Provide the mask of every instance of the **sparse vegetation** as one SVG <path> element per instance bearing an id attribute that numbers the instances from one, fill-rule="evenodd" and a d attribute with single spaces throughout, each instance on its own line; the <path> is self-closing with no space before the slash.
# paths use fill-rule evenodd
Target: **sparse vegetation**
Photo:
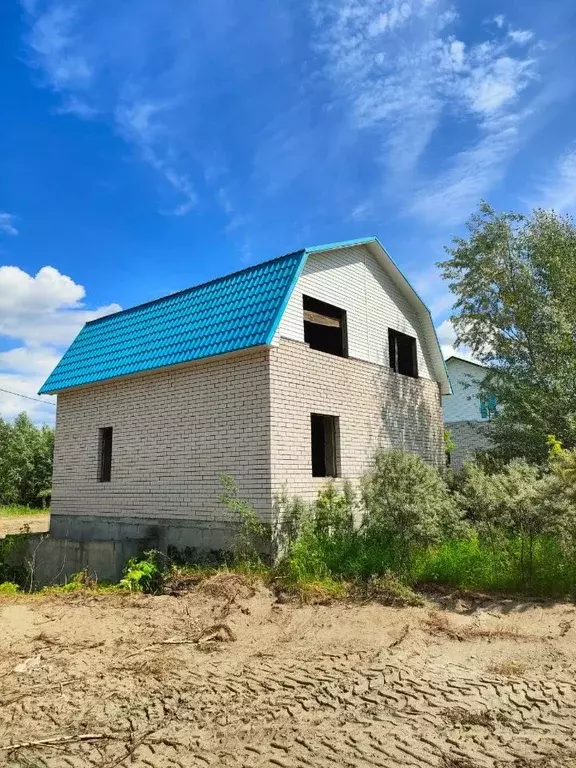
<path id="1" fill-rule="evenodd" d="M 50 510 L 47 508 L 29 507 L 21 505 L 9 505 L 5 506 L 0 506 L 0 518 L 5 517 L 14 517 L 27 516 L 35 514 L 48 514 Z"/>

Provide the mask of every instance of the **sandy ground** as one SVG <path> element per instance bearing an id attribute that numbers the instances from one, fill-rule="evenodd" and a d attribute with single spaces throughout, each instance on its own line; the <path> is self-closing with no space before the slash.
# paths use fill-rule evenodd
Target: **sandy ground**
<path id="1" fill-rule="evenodd" d="M 278 603 L 266 588 L 251 589 L 233 575 L 215 578 L 182 597 L 85 596 L 6 598 L 0 599 L 0 764 L 36 768 L 222 766 L 254 768 L 421 766 L 444 768 L 563 768 L 576 765 L 576 609 L 570 604 L 495 603 L 448 598 L 423 608 L 394 609 L 375 604 L 308 606 Z M 52 744 L 25 746 L 25 742 L 54 739 Z"/>
<path id="2" fill-rule="evenodd" d="M 10 534 L 17 534 L 21 532 L 44 532 L 48 531 L 50 518 L 49 514 L 34 514 L 32 515 L 21 515 L 10 517 L 4 517 L 0 515 L 0 539 Z"/>

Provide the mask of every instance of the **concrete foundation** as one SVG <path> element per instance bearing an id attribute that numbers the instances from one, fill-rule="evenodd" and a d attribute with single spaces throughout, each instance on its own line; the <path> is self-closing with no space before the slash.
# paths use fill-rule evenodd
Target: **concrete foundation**
<path id="1" fill-rule="evenodd" d="M 10 557 L 10 565 L 21 566 L 25 568 L 35 587 L 63 584 L 74 574 L 87 569 L 90 578 L 115 582 L 120 580 L 125 563 L 128 559 L 137 555 L 146 548 L 146 542 L 137 540 L 109 541 L 87 541 L 55 538 L 47 534 L 21 534 L 12 538 L 23 540 L 14 548 L 14 552 Z"/>
<path id="2" fill-rule="evenodd" d="M 181 552 L 186 549 L 201 552 L 219 551 L 229 549 L 233 541 L 236 530 L 233 523 L 203 523 L 195 519 L 159 518 L 152 518 L 106 515 L 107 516 L 51 514 L 50 535 L 56 538 L 86 542 L 93 541 L 97 542 L 112 541 L 120 542 L 136 540 L 147 549 L 156 549 L 167 552 L 171 547 Z"/>
<path id="3" fill-rule="evenodd" d="M 86 569 L 91 578 L 115 582 L 120 580 L 127 560 L 151 549 L 179 556 L 190 562 L 217 562 L 232 545 L 237 530 L 233 524 L 202 524 L 197 521 L 114 517 L 66 515 L 52 515 L 49 534 L 23 534 L 13 537 L 21 542 L 12 548 L 10 565 L 25 567 L 32 575 L 34 585 L 38 587 L 65 583 L 71 575 Z"/>

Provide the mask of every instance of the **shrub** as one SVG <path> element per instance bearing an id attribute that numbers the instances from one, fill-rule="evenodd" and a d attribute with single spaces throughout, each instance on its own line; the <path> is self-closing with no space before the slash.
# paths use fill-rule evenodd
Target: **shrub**
<path id="1" fill-rule="evenodd" d="M 163 582 L 163 576 L 164 564 L 162 560 L 162 554 L 154 549 L 144 553 L 142 558 L 135 557 L 128 560 L 125 567 L 123 577 L 119 583 L 121 588 L 134 592 L 157 593 L 161 589 Z"/>
<path id="2" fill-rule="evenodd" d="M 12 582 L 7 581 L 0 583 L 0 596 L 5 595 L 12 595 L 20 593 L 20 587 L 16 584 Z"/>
<path id="3" fill-rule="evenodd" d="M 259 567 L 262 563 L 260 554 L 267 548 L 267 537 L 270 532 L 268 526 L 262 522 L 254 508 L 249 502 L 240 498 L 238 488 L 234 478 L 228 475 L 221 475 L 220 479 L 223 489 L 220 499 L 221 503 L 234 515 L 238 523 L 238 528 L 232 544 L 232 553 L 236 563 L 252 564 Z"/>
<path id="4" fill-rule="evenodd" d="M 363 542 L 361 534 L 355 524 L 355 519 L 358 514 L 358 501 L 350 483 L 345 483 L 343 490 L 338 490 L 334 483 L 330 482 L 319 491 L 316 501 L 310 506 L 304 509 L 300 522 L 300 529 L 298 535 L 293 542 L 288 555 L 288 569 L 296 580 L 311 579 L 324 579 L 330 576 L 341 576 L 354 577 L 363 571 Z"/>
<path id="5" fill-rule="evenodd" d="M 490 474 L 478 464 L 468 463 L 463 470 L 460 490 L 456 497 L 469 516 L 482 542 L 488 543 L 492 554 L 492 565 L 495 580 L 502 571 L 504 557 L 516 564 L 517 574 L 512 580 L 529 589 L 533 586 L 535 574 L 535 548 L 541 537 L 557 535 L 563 532 L 568 539 L 568 521 L 572 519 L 569 504 L 564 503 L 559 494 L 553 476 L 545 473 L 538 467 L 527 463 L 523 460 L 513 460 L 500 471 Z"/>
<path id="6" fill-rule="evenodd" d="M 397 572 L 406 575 L 410 574 L 414 554 L 418 548 L 426 547 L 462 530 L 461 516 L 446 484 L 437 470 L 424 462 L 420 457 L 397 450 L 377 452 L 371 468 L 362 480 L 362 496 L 366 511 L 363 523 L 363 534 L 374 545 L 392 553 L 392 564 Z"/>

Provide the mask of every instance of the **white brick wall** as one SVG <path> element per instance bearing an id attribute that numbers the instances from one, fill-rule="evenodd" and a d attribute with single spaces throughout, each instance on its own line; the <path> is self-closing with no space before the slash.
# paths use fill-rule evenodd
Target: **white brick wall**
<path id="1" fill-rule="evenodd" d="M 451 454 L 451 465 L 453 469 L 459 469 L 467 459 L 474 459 L 475 455 L 478 451 L 487 450 L 493 447 L 491 442 L 486 436 L 485 431 L 488 424 L 477 421 L 460 421 L 458 422 L 447 422 L 446 426 L 450 431 L 455 445 L 455 449 Z"/>
<path id="2" fill-rule="evenodd" d="M 274 494 L 285 487 L 290 494 L 311 500 L 326 480 L 312 477 L 310 413 L 317 412 L 340 417 L 341 475 L 356 482 L 365 470 L 377 446 L 396 447 L 419 453 L 431 462 L 442 462 L 442 427 L 438 384 L 429 380 L 408 378 L 373 364 L 311 350 L 306 344 L 283 339 L 276 348 L 237 355 L 84 387 L 59 394 L 58 404 L 52 510 L 55 515 L 82 515 L 196 520 L 200 523 L 225 522 L 230 517 L 218 500 L 221 490 L 219 475 L 224 472 L 236 477 L 242 496 L 252 502 L 265 520 L 271 520 Z M 97 482 L 99 427 L 113 426 L 112 482 Z"/>
<path id="3" fill-rule="evenodd" d="M 218 500 L 221 490 L 219 475 L 224 472 L 235 476 L 242 495 L 254 505 L 264 519 L 271 519 L 274 494 L 284 488 L 309 500 L 326 481 L 312 476 L 310 413 L 316 412 L 340 417 L 341 475 L 355 482 L 362 476 L 377 446 L 404 448 L 439 464 L 443 461 L 442 424 L 438 383 L 431 378 L 432 367 L 419 323 L 410 306 L 364 246 L 311 255 L 289 303 L 272 347 L 83 387 L 59 394 L 52 507 L 53 514 L 194 520 L 204 524 L 230 519 Z M 303 293 L 336 305 L 347 311 L 350 357 L 345 359 L 309 349 L 303 342 Z M 418 337 L 419 380 L 390 372 L 388 361 L 388 327 Z M 112 482 L 97 483 L 98 428 L 113 426 Z"/>
<path id="4" fill-rule="evenodd" d="M 272 488 L 275 494 L 285 488 L 289 493 L 311 501 L 327 479 L 312 477 L 310 413 L 339 416 L 341 477 L 357 482 L 366 469 L 377 446 L 399 448 L 422 455 L 427 460 L 438 465 L 444 462 L 443 429 L 438 383 L 424 379 L 415 379 L 394 373 L 388 368 L 357 360 L 342 358 L 311 349 L 304 343 L 281 339 L 279 346 L 272 350 L 270 375 L 271 395 L 271 420 Z"/>
<path id="5" fill-rule="evenodd" d="M 58 402 L 52 509 L 55 515 L 107 515 L 192 519 L 207 521 L 226 519 L 226 512 L 218 500 L 221 489 L 218 475 L 228 472 L 237 478 L 242 493 L 266 516 L 270 514 L 270 412 L 268 351 L 260 350 L 80 388 L 59 394 Z M 108 483 L 97 483 L 97 464 L 98 428 L 113 426 L 112 480 Z"/>
<path id="6" fill-rule="evenodd" d="M 481 421 L 480 401 L 478 393 L 479 383 L 485 375 L 485 370 L 480 366 L 455 358 L 447 360 L 447 367 L 453 391 L 452 395 L 443 396 L 444 421 L 449 422 L 472 421 Z"/>
<path id="7" fill-rule="evenodd" d="M 411 306 L 404 295 L 400 294 L 390 278 L 371 255 L 364 245 L 310 255 L 283 316 L 276 339 L 285 338 L 304 342 L 302 295 L 308 295 L 345 309 L 347 314 L 349 356 L 384 366 L 389 366 L 388 347 L 388 328 L 392 328 L 417 338 L 419 376 L 425 378 L 432 379 L 432 367 L 427 346 L 423 338 L 423 330 Z"/>

